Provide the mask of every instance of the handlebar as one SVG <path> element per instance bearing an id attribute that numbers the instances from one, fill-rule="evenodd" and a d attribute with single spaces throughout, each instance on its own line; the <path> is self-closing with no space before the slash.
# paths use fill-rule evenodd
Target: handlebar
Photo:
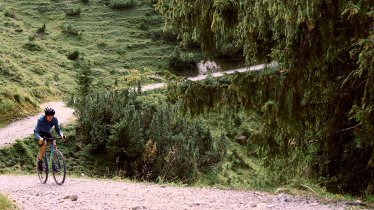
<path id="1" fill-rule="evenodd" d="M 65 138 L 60 138 L 62 137 L 56 138 L 52 138 L 54 137 L 50 138 L 45 138 L 42 140 L 48 142 L 46 143 L 51 143 L 55 140 L 63 140 L 61 139 L 68 140 Z"/>

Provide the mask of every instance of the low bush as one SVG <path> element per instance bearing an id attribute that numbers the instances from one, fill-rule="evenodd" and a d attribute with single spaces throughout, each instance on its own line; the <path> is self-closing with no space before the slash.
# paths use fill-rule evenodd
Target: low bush
<path id="1" fill-rule="evenodd" d="M 42 26 L 37 29 L 36 33 L 39 34 L 45 34 L 46 30 L 46 24 L 43 24 Z"/>
<path id="2" fill-rule="evenodd" d="M 66 11 L 65 12 L 66 16 L 80 16 L 81 12 L 81 9 L 79 8 L 73 8 L 71 9 L 70 9 Z"/>
<path id="3" fill-rule="evenodd" d="M 79 119 L 76 131 L 80 141 L 88 146 L 94 154 L 106 154 L 110 162 L 115 163 L 119 170 L 124 171 L 124 176 L 149 180 L 155 180 L 159 177 L 163 180 L 178 180 L 187 182 L 194 180 L 198 171 L 204 171 L 209 169 L 220 162 L 226 150 L 225 137 L 213 138 L 209 129 L 199 121 L 186 118 L 174 105 L 167 105 L 163 98 L 142 95 L 124 90 L 123 92 L 103 92 L 87 96 L 77 109 Z"/>
<path id="4" fill-rule="evenodd" d="M 79 58 L 79 54 L 80 54 L 78 50 L 76 50 L 72 52 L 67 55 L 67 58 L 70 60 L 77 60 Z"/>
<path id="5" fill-rule="evenodd" d="M 33 34 L 28 36 L 28 40 L 31 42 L 36 40 L 36 36 L 37 35 Z"/>
<path id="6" fill-rule="evenodd" d="M 67 25 L 63 25 L 62 28 L 62 32 L 65 34 L 72 36 L 82 36 L 83 31 L 80 30 L 73 25 L 71 24 Z"/>
<path id="7" fill-rule="evenodd" d="M 134 8 L 132 7 L 136 6 L 136 1 L 134 0 L 111 0 L 109 3 L 109 7 L 113 9 L 121 9 L 119 10 Z"/>
<path id="8" fill-rule="evenodd" d="M 178 41 L 177 37 L 178 36 L 169 31 L 164 31 L 161 29 L 158 30 L 152 32 L 154 33 L 152 33 L 150 38 L 154 41 L 161 40 L 163 40 L 169 42 L 174 42 Z"/>
<path id="9" fill-rule="evenodd" d="M 194 56 L 195 55 L 191 53 L 187 54 L 183 54 L 178 50 L 180 49 L 175 49 L 171 57 L 169 59 L 169 67 L 170 69 L 179 73 L 181 73 L 187 71 L 192 72 L 197 71 L 197 64 L 199 60 L 198 57 Z"/>
<path id="10" fill-rule="evenodd" d="M 149 26 L 145 23 L 144 22 L 139 24 L 139 29 L 144 30 L 148 30 L 149 28 Z"/>
<path id="11" fill-rule="evenodd" d="M 26 43 L 23 45 L 23 48 L 28 50 L 31 51 L 40 51 L 43 49 L 36 43 L 31 41 Z"/>
<path id="12" fill-rule="evenodd" d="M 17 14 L 13 11 L 7 10 L 4 12 L 4 16 L 7 17 L 14 19 L 17 19 Z"/>
<path id="13" fill-rule="evenodd" d="M 40 5 L 37 9 L 40 14 L 42 14 L 46 13 L 51 9 L 47 6 Z"/>

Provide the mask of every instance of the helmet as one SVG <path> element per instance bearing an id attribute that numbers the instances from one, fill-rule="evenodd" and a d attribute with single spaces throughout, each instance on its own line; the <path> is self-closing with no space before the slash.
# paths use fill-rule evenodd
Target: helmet
<path id="1" fill-rule="evenodd" d="M 45 115 L 46 116 L 54 116 L 55 114 L 55 110 L 49 107 L 47 107 L 44 109 Z"/>

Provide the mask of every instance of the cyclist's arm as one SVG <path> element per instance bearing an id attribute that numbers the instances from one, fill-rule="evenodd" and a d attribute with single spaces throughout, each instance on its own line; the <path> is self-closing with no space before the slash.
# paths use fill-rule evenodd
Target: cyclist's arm
<path id="1" fill-rule="evenodd" d="M 39 119 L 38 119 L 36 127 L 34 129 L 34 135 L 36 140 L 39 140 L 41 136 L 39 134 L 41 126 L 41 123 Z"/>
<path id="2" fill-rule="evenodd" d="M 58 124 L 58 119 L 56 118 L 54 118 L 54 124 L 55 130 L 60 137 L 63 137 L 63 133 L 59 123 Z"/>

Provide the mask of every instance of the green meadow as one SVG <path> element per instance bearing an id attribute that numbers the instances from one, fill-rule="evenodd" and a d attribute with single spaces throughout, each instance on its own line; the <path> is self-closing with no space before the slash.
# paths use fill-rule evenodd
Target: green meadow
<path id="1" fill-rule="evenodd" d="M 75 80 L 78 69 L 74 63 L 83 60 L 91 66 L 96 85 L 109 89 L 113 87 L 125 87 L 132 85 L 163 81 L 166 72 L 168 72 L 168 61 L 178 43 L 175 36 L 170 33 L 163 32 L 164 22 L 162 17 L 154 9 L 151 4 L 145 1 L 130 1 L 129 5 L 124 1 L 123 5 L 115 1 L 56 1 L 42 0 L 38 1 L 16 0 L 4 0 L 0 4 L 0 126 L 13 120 L 37 112 L 39 103 L 54 100 L 61 100 L 77 86 Z"/>

